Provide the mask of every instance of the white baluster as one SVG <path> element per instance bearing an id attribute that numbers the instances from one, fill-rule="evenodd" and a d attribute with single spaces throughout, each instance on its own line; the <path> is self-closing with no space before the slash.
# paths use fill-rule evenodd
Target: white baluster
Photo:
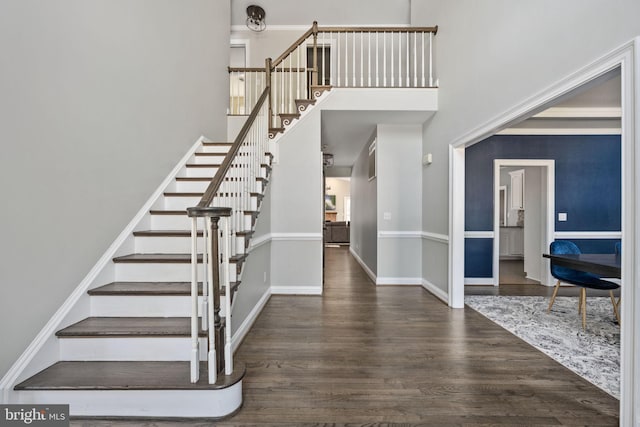
<path id="1" fill-rule="evenodd" d="M 345 64 L 345 70 L 344 79 L 345 87 L 349 87 L 349 76 L 348 71 L 349 59 L 348 55 L 349 51 L 348 44 L 348 34 L 349 33 L 345 32 L 345 56 L 344 60 Z"/>
<path id="2" fill-rule="evenodd" d="M 417 88 L 417 32 L 413 32 L 414 38 L 414 47 L 413 58 L 414 70 L 413 75 L 414 73 L 414 79 L 413 86 Z"/>
<path id="3" fill-rule="evenodd" d="M 296 50 L 297 62 L 297 67 L 296 76 L 297 78 L 296 99 L 300 99 L 300 83 L 301 85 L 300 78 L 300 67 L 301 47 L 300 47 Z"/>
<path id="4" fill-rule="evenodd" d="M 368 35 L 368 65 L 367 69 L 368 75 L 368 82 L 367 87 L 371 87 L 371 37 L 371 33 L 369 30 Z"/>
<path id="5" fill-rule="evenodd" d="M 410 87 L 410 50 L 409 52 L 410 47 L 409 32 L 406 32 L 406 87 Z"/>
<path id="6" fill-rule="evenodd" d="M 356 88 L 356 33 L 352 32 L 353 39 L 352 48 L 352 86 Z"/>
<path id="7" fill-rule="evenodd" d="M 402 75 L 402 43 L 401 32 L 398 32 L 398 42 L 399 40 L 398 47 L 398 87 L 402 87 L 403 78 Z"/>
<path id="8" fill-rule="evenodd" d="M 329 46 L 330 46 L 329 51 L 329 55 L 330 59 L 332 56 L 332 52 L 334 52 L 334 57 L 335 59 L 336 55 L 334 51 L 335 49 L 335 43 L 333 43 L 333 33 L 323 33 L 329 35 Z M 334 84 L 334 73 L 329 68 L 329 83 L 332 87 Z M 330 62 L 333 63 L 333 61 Z"/>
<path id="9" fill-rule="evenodd" d="M 433 54 L 432 49 L 433 33 L 429 31 L 429 86 L 433 88 Z"/>
<path id="10" fill-rule="evenodd" d="M 202 330 L 206 331 L 208 327 L 208 312 L 207 308 L 208 300 L 208 277 L 205 273 L 203 276 L 203 300 L 202 315 L 201 326 Z M 211 246 L 209 240 L 210 236 L 209 229 L 205 220 L 205 226 L 203 230 L 203 239 L 204 243 L 203 250 L 203 256 L 202 260 L 203 266 L 203 271 L 207 272 L 208 258 L 208 252 Z"/>
<path id="11" fill-rule="evenodd" d="M 341 51 L 341 42 L 340 44 L 341 37 L 339 31 L 337 34 L 336 53 L 337 63 L 336 70 L 337 74 L 336 78 L 337 82 L 337 86 L 340 87 L 340 81 L 341 81 L 340 77 L 341 71 L 340 67 Z"/>
<path id="12" fill-rule="evenodd" d="M 321 54 L 322 62 L 322 85 L 326 85 L 326 64 L 325 47 L 326 43 L 325 36 L 326 33 L 322 33 L 322 41 L 321 39 L 322 47 L 322 56 Z"/>
<path id="13" fill-rule="evenodd" d="M 289 71 L 288 75 L 289 85 L 289 91 L 287 103 L 287 113 L 291 113 L 292 112 L 291 103 L 292 105 L 293 95 L 293 85 L 292 87 L 293 79 L 293 68 L 292 63 L 293 59 L 291 55 L 289 57 Z"/>
<path id="14" fill-rule="evenodd" d="M 192 345 L 190 361 L 190 379 L 192 383 L 196 383 L 199 378 L 199 329 L 198 306 L 198 264 L 197 241 L 197 217 L 191 218 L 191 240 L 192 244 L 191 251 L 191 343 Z"/>
<path id="15" fill-rule="evenodd" d="M 421 61 L 421 87 L 425 87 L 425 63 L 424 65 L 425 51 L 424 45 L 425 43 L 424 36 L 424 32 L 421 32 Z"/>
<path id="16" fill-rule="evenodd" d="M 375 59 L 376 67 L 375 78 L 376 82 L 374 86 L 379 87 L 379 32 L 376 32 L 376 50 L 375 48 L 376 56 L 376 61 Z"/>
<path id="17" fill-rule="evenodd" d="M 363 40 L 364 38 L 363 33 L 361 30 L 360 37 L 360 54 L 361 52 L 360 59 L 360 86 L 363 87 L 364 85 L 363 79 L 364 79 L 364 69 L 363 48 Z"/>
<path id="18" fill-rule="evenodd" d="M 280 74 L 281 72 L 281 107 L 279 113 L 284 113 L 285 111 L 285 77 L 284 60 L 281 65 Z M 279 127 L 283 125 L 282 124 L 281 121 Z"/>
<path id="19" fill-rule="evenodd" d="M 386 47 L 387 43 L 386 36 L 386 32 L 384 32 L 383 35 L 383 71 L 384 75 L 383 82 L 383 87 L 387 87 L 387 80 L 386 59 Z"/>

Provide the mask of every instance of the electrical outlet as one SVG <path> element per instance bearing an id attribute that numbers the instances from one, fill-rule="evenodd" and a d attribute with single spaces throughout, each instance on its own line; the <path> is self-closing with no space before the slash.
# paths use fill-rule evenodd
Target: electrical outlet
<path id="1" fill-rule="evenodd" d="M 567 213 L 563 212 L 559 213 L 558 214 L 558 221 L 563 222 L 567 221 Z"/>

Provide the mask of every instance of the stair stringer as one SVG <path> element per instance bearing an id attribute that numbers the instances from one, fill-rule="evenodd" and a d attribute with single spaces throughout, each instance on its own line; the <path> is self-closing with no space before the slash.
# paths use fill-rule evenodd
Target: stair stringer
<path id="1" fill-rule="evenodd" d="M 3 404 L 16 403 L 16 397 L 13 388 L 16 384 L 44 369 L 59 360 L 59 344 L 54 332 L 89 316 L 90 310 L 89 296 L 87 291 L 98 285 L 115 279 L 115 266 L 112 261 L 114 257 L 132 252 L 134 248 L 134 241 L 133 232 L 141 228 L 148 227 L 150 220 L 149 212 L 162 198 L 165 191 L 172 186 L 175 179 L 203 142 L 210 142 L 206 137 L 200 136 L 143 205 L 134 217 L 109 247 L 61 306 L 53 315 L 26 349 L 7 372 L 0 382 L 0 400 Z"/>

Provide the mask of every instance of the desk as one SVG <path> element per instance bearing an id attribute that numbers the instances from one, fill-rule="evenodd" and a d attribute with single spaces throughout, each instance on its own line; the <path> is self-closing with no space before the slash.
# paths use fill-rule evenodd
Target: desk
<path id="1" fill-rule="evenodd" d="M 543 258 L 548 258 L 556 265 L 581 271 L 585 271 L 596 274 L 603 277 L 621 278 L 621 259 L 620 255 L 612 254 L 556 254 L 558 255 L 543 254 Z"/>

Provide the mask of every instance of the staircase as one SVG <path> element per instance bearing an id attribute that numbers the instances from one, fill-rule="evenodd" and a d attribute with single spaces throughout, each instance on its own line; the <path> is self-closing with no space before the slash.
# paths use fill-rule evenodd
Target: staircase
<path id="1" fill-rule="evenodd" d="M 275 61 L 267 59 L 265 69 L 233 69 L 233 73 L 255 73 L 254 81 L 263 83 L 249 90 L 257 100 L 245 109 L 251 112 L 234 143 L 201 141 L 183 160 L 180 166 L 123 233 L 117 246 L 109 250 L 109 259 L 101 260 L 83 283 L 48 324 L 12 370 L 8 383 L 3 378 L 4 402 L 28 404 L 70 404 L 71 416 L 122 417 L 190 417 L 221 418 L 234 413 L 242 406 L 242 383 L 246 367 L 233 361 L 231 317 L 234 303 L 242 290 L 243 268 L 273 165 L 272 147 L 281 135 L 315 105 L 317 100 L 333 87 L 387 87 L 386 45 L 400 53 L 406 51 L 406 86 L 403 78 L 394 79 L 394 67 L 389 68 L 391 87 L 432 87 L 432 75 L 429 67 L 429 86 L 425 84 L 425 57 L 431 64 L 431 39 L 438 27 L 410 29 L 358 28 L 318 28 L 317 23 Z M 329 76 L 317 65 L 329 63 L 329 47 L 335 50 L 336 74 Z M 379 32 L 384 55 L 372 57 L 372 33 L 377 49 Z M 313 41 L 313 66 L 305 67 L 308 44 Z M 356 64 L 355 45 L 359 42 L 360 60 Z M 413 48 L 413 60 L 409 58 L 409 48 Z M 399 62 L 398 76 L 405 62 Z M 359 86 L 355 72 L 359 65 Z M 368 54 L 364 54 L 368 36 Z"/>
<path id="2" fill-rule="evenodd" d="M 117 280 L 89 290 L 90 316 L 56 332 L 60 353 L 60 361 L 15 386 L 19 402 L 56 403 L 70 403 L 74 415 L 99 416 L 222 417 L 239 408 L 242 402 L 241 384 L 245 371 L 244 366 L 235 366 L 231 375 L 219 375 L 215 383 L 209 385 L 206 358 L 206 331 L 200 329 L 200 379 L 194 383 L 190 383 L 189 350 L 191 346 L 191 225 L 185 209 L 198 203 L 230 147 L 230 143 L 203 142 L 175 180 L 172 191 L 166 191 L 149 214 L 149 229 L 132 232 L 135 252 L 113 258 L 112 262 Z M 252 230 L 237 232 L 243 241 L 241 250 L 230 258 L 234 278 L 229 295 L 221 288 L 221 315 L 224 328 L 224 299 L 230 298 L 232 302 L 241 282 L 242 268 Z M 272 155 L 263 152 L 262 175 L 256 178 L 258 191 L 251 194 L 254 211 L 248 211 L 252 228 L 268 181 Z M 200 313 L 202 309 L 202 281 L 198 287 Z"/>

